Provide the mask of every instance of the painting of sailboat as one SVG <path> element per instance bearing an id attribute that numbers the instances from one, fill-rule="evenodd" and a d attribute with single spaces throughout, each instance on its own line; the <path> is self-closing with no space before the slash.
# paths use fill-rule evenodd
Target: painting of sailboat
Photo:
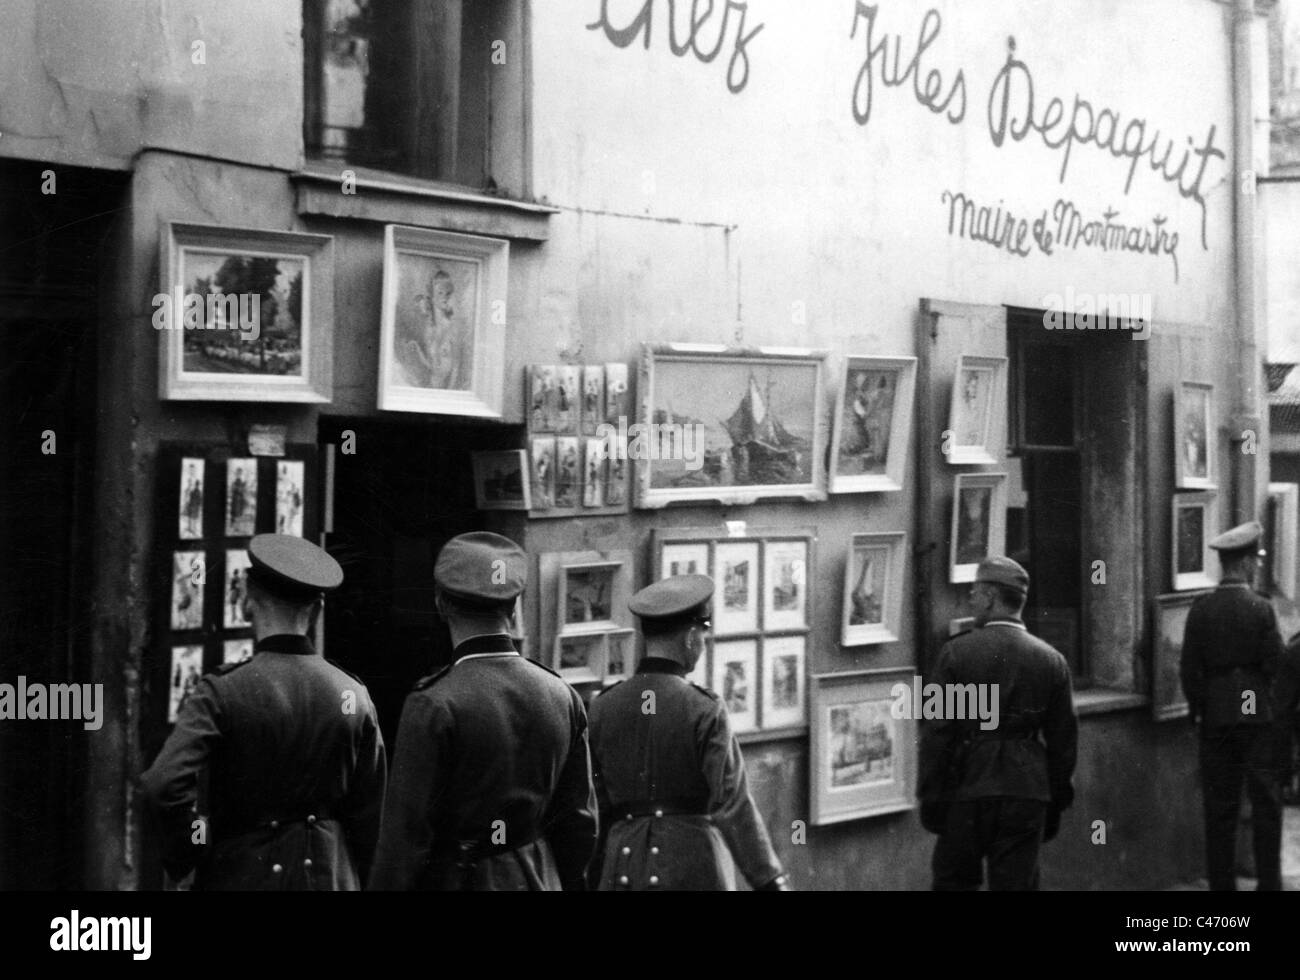
<path id="1" fill-rule="evenodd" d="M 735 355 L 655 356 L 649 371 L 653 376 L 643 390 L 650 392 L 644 416 L 654 452 L 641 462 L 642 507 L 679 499 L 716 499 L 728 502 L 770 495 L 824 499 L 824 422 L 821 411 L 822 369 L 821 356 L 777 357 L 748 353 Z"/>

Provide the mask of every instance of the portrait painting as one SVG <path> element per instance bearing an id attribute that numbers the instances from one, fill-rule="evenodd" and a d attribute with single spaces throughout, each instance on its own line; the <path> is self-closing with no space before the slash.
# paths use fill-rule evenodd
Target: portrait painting
<path id="1" fill-rule="evenodd" d="M 605 373 L 603 365 L 584 365 L 581 370 L 582 395 L 581 400 L 581 417 L 582 433 L 589 435 L 595 435 L 598 426 L 605 422 Z"/>
<path id="2" fill-rule="evenodd" d="M 277 476 L 276 493 L 276 533 L 301 537 L 303 532 L 304 487 L 305 483 L 305 463 L 301 461 L 287 460 L 279 460 L 276 465 Z"/>
<path id="3" fill-rule="evenodd" d="M 163 399 L 322 403 L 332 399 L 332 325 L 333 317 L 332 240 L 330 236 L 176 223 L 166 224 L 162 291 L 156 299 L 152 324 L 158 329 L 160 350 L 160 395 Z"/>
<path id="4" fill-rule="evenodd" d="M 1215 464 L 1217 449 L 1214 424 L 1213 385 L 1183 381 L 1178 384 L 1175 391 L 1175 486 L 1180 489 L 1210 490 L 1216 487 Z"/>
<path id="5" fill-rule="evenodd" d="M 944 435 L 944 450 L 948 462 L 955 465 L 999 463 L 1004 450 L 1006 415 L 1006 358 L 960 355 L 956 369 L 952 393 L 948 429 Z"/>
<path id="6" fill-rule="evenodd" d="M 227 549 L 226 554 L 226 563 L 223 584 L 223 628 L 235 628 L 251 626 L 251 622 L 244 618 L 244 602 L 247 596 L 247 572 L 251 564 L 246 549 Z"/>
<path id="7" fill-rule="evenodd" d="M 832 493 L 902 490 L 909 441 L 916 366 L 916 358 L 850 357 L 845 360 L 838 393 L 832 441 L 832 465 L 830 475 L 830 489 Z"/>
<path id="8" fill-rule="evenodd" d="M 547 437 L 534 437 L 531 441 L 531 460 L 532 508 L 540 510 L 548 510 L 555 506 L 555 449 L 556 439 Z"/>
<path id="9" fill-rule="evenodd" d="M 719 695 L 727 710 L 732 730 L 738 733 L 754 730 L 757 726 L 757 644 L 755 640 L 715 641 L 713 652 L 713 678 L 710 688 Z"/>
<path id="10" fill-rule="evenodd" d="M 529 510 L 531 503 L 529 468 L 527 454 L 524 450 L 479 451 L 471 454 L 475 485 L 476 505 L 479 510 Z"/>
<path id="11" fill-rule="evenodd" d="M 531 430 L 536 433 L 555 433 L 557 392 L 556 389 L 556 367 L 552 365 L 533 365 L 529 371 L 529 405 Z"/>
<path id="12" fill-rule="evenodd" d="M 669 346 L 644 346 L 642 411 L 639 418 L 653 444 L 644 455 L 638 454 L 638 507 L 659 507 L 675 501 L 716 501 L 724 503 L 750 503 L 764 496 L 825 500 L 825 416 L 822 406 L 824 354 L 812 352 L 785 356 L 736 351 L 713 354 L 682 353 Z"/>
<path id="13" fill-rule="evenodd" d="M 1205 588 L 1214 584 L 1214 564 L 1208 542 L 1218 533 L 1215 517 L 1216 495 L 1212 492 L 1203 491 L 1190 493 L 1175 493 L 1172 500 L 1173 520 L 1173 587 L 1175 591 Z"/>
<path id="14" fill-rule="evenodd" d="M 203 459 L 186 457 L 181 460 L 181 475 L 179 495 L 179 536 L 182 540 L 203 538 L 204 534 L 203 520 L 205 463 Z"/>
<path id="15" fill-rule="evenodd" d="M 172 593 L 170 609 L 170 628 L 175 631 L 202 629 L 204 609 L 204 587 L 206 576 L 204 553 L 200 551 L 178 551 L 173 554 L 172 581 Z"/>
<path id="16" fill-rule="evenodd" d="M 799 629 L 807 624 L 807 544 L 803 541 L 775 541 L 765 542 L 764 589 L 765 593 L 764 630 Z"/>
<path id="17" fill-rule="evenodd" d="M 387 225 L 385 239 L 380 346 L 379 408 L 385 410 L 500 418 L 505 370 L 499 355 L 504 346 L 508 241 L 427 229 Z"/>
<path id="18" fill-rule="evenodd" d="M 572 508 L 577 506 L 580 487 L 581 470 L 579 455 L 580 444 L 578 437 L 562 437 L 555 440 L 556 448 L 555 489 L 555 507 L 560 508 Z"/>
<path id="19" fill-rule="evenodd" d="M 901 617 L 901 598 L 903 589 L 902 566 L 906 537 L 903 532 L 854 534 L 851 540 L 845 574 L 845 591 L 841 641 L 845 646 L 892 642 L 899 638 Z"/>
<path id="20" fill-rule="evenodd" d="M 257 513 L 258 481 L 257 459 L 253 458 L 237 458 L 226 460 L 226 484 L 225 537 L 251 537 L 255 532 Z"/>
<path id="21" fill-rule="evenodd" d="M 987 556 L 1003 554 L 1006 536 L 1006 487 L 1007 477 L 1005 473 L 959 474 L 955 479 L 950 537 L 950 583 L 973 582 L 978 562 Z"/>
<path id="22" fill-rule="evenodd" d="M 185 701 L 197 686 L 203 671 L 203 647 L 198 645 L 173 646 L 171 653 L 170 690 L 168 713 L 168 724 L 174 724 Z"/>
<path id="23" fill-rule="evenodd" d="M 593 508 L 602 507 L 606 502 L 605 485 L 606 457 L 609 449 L 606 440 L 602 438 L 588 438 L 584 440 L 582 497 L 584 507 Z"/>
<path id="24" fill-rule="evenodd" d="M 576 433 L 578 429 L 578 422 L 581 415 L 581 395 L 580 388 L 581 368 L 576 365 L 560 365 L 555 368 L 556 377 L 554 429 L 557 433 L 564 434 Z"/>
<path id="25" fill-rule="evenodd" d="M 715 547 L 715 595 L 713 603 L 713 633 L 717 635 L 757 631 L 759 621 L 759 543 L 754 541 L 720 541 Z"/>
<path id="26" fill-rule="evenodd" d="M 806 724 L 804 677 L 806 637 L 801 636 L 766 637 L 763 649 L 764 677 L 764 693 L 762 705 L 762 725 L 764 729 L 796 726 Z"/>

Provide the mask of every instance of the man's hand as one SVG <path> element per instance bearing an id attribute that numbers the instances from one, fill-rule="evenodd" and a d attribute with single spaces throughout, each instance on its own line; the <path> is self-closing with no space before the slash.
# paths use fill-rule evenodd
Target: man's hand
<path id="1" fill-rule="evenodd" d="M 1042 842 L 1050 842 L 1058 835 L 1060 827 L 1061 811 L 1056 805 L 1049 804 L 1047 809 L 1043 834 Z"/>

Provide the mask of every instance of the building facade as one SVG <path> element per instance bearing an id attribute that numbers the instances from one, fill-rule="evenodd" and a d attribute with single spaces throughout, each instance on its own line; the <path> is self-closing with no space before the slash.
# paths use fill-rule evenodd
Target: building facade
<path id="1" fill-rule="evenodd" d="M 32 368 L 6 367 L 5 467 L 15 495 L 2 534 L 20 560 L 8 571 L 6 629 L 18 674 L 104 686 L 104 723 L 97 731 L 3 723 L 0 764 L 27 802 L 1 816 L 0 884 L 160 888 L 157 848 L 135 786 L 163 738 L 183 647 L 211 668 L 241 633 L 224 618 L 225 592 L 204 585 L 208 611 L 191 625 L 176 620 L 176 554 L 202 553 L 225 581 L 248 527 L 184 531 L 184 459 L 203 460 L 202 522 L 230 522 L 228 460 L 258 459 L 248 440 L 267 430 L 299 462 L 302 533 L 322 536 L 349 576 L 322 624 L 325 652 L 367 680 L 391 739 L 405 689 L 448 654 L 432 614 L 432 561 L 448 536 L 483 527 L 514 536 L 537 561 L 519 623 L 533 657 L 559 664 L 573 566 L 616 568 L 614 596 L 666 571 L 672 544 L 700 546 L 715 573 L 726 540 L 763 546 L 766 634 L 714 646 L 705 682 L 726 689 L 742 725 L 751 789 L 799 889 L 928 888 L 931 840 L 916 820 L 914 728 L 878 708 L 893 684 L 922 675 L 963 610 L 970 525 L 998 528 L 1035 579 L 1026 621 L 1070 659 L 1081 720 L 1077 799 L 1043 858 L 1046 888 L 1158 888 L 1199 876 L 1203 852 L 1195 739 L 1169 688 L 1168 634 L 1183 595 L 1213 578 L 1203 541 L 1263 508 L 1270 478 L 1253 193 L 1256 94 L 1266 75 L 1266 15 L 1212 0 L 1163 0 L 1106 12 L 1086 0 L 1017 4 L 612 0 L 229 3 L 101 4 L 7 0 L 2 9 L 15 52 L 0 68 L 0 202 L 6 213 L 5 329 Z M 655 483 L 653 460 L 631 461 L 627 505 L 500 511 L 477 506 L 471 453 L 524 449 L 536 484 L 532 367 L 627 365 L 630 420 L 703 424 L 726 475 Z M 319 400 L 232 384 L 178 394 L 167 364 L 185 371 L 185 331 L 158 330 L 158 296 L 173 290 L 180 245 L 216 248 L 199 226 L 248 254 L 272 248 L 248 230 L 301 234 L 261 295 L 273 298 L 255 374 L 296 373 L 283 333 L 311 313 L 312 343 L 332 348 Z M 381 408 L 401 356 L 403 302 L 437 320 L 434 278 L 402 279 L 402 243 L 459 242 L 428 231 L 509 243 L 501 287 L 487 265 L 475 293 L 445 265 L 479 326 L 474 388 L 486 383 L 491 410 Z M 897 360 L 897 488 L 831 493 L 854 406 L 850 357 Z M 854 535 L 901 536 L 880 582 L 899 612 L 865 643 L 846 609 L 859 594 Z M 746 482 L 731 448 L 772 416 L 788 430 L 799 473 L 738 494 L 709 488 Z M 257 506 L 276 512 L 281 470 L 261 463 Z M 22 844 L 38 824 L 52 858 L 33 863 Z M 742 416 L 704 417 L 705 387 Z M 969 438 L 958 430 L 966 402 L 984 426 Z M 853 690 L 875 690 L 875 709 L 853 708 Z M 319 246 L 297 288 L 292 263 Z M 782 572 L 781 541 L 804 548 Z M 193 355 L 219 361 L 225 348 L 197 345 Z"/>

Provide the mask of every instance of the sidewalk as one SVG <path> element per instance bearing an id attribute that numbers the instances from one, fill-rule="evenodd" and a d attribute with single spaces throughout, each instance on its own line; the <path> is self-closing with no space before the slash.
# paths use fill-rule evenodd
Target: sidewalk
<path id="1" fill-rule="evenodd" d="M 1282 851 L 1282 864 L 1283 890 L 1300 891 L 1300 806 L 1286 806 L 1284 810 Z M 1173 891 L 1208 890 L 1207 881 L 1203 878 L 1190 883 L 1176 886 L 1167 890 Z M 1244 891 L 1254 890 L 1257 882 L 1252 878 L 1238 877 L 1238 889 Z"/>

